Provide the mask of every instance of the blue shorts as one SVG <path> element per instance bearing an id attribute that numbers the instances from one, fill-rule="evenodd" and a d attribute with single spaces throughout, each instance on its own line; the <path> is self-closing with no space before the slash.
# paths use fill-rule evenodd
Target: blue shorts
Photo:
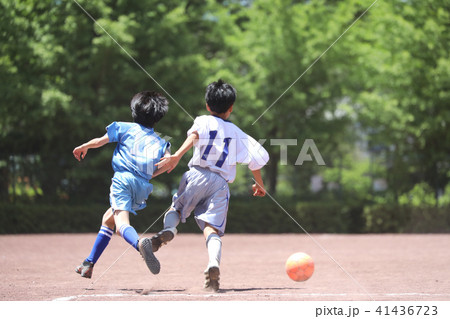
<path id="1" fill-rule="evenodd" d="M 136 210 L 141 210 L 146 207 L 146 201 L 154 186 L 144 179 L 136 176 L 129 172 L 115 172 L 110 189 L 110 203 L 113 210 L 121 210 L 128 211 L 136 215 Z"/>
<path id="2" fill-rule="evenodd" d="M 173 201 L 172 206 L 180 213 L 183 224 L 193 211 L 197 223 L 201 230 L 205 228 L 207 224 L 215 228 L 220 236 L 223 236 L 225 231 L 230 194 L 228 184 L 225 179 L 216 173 L 204 168 L 194 166 L 183 175 L 177 192 L 173 197 Z"/>

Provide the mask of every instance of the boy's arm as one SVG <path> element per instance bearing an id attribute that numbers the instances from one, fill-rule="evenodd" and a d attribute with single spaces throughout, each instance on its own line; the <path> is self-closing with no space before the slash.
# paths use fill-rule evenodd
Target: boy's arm
<path id="1" fill-rule="evenodd" d="M 163 167 L 157 167 L 152 176 L 152 179 L 161 174 L 167 171 L 170 167 L 166 165 Z M 164 155 L 161 159 L 167 156 L 171 156 L 170 155 L 169 149 L 168 151 L 167 149 Z"/>
<path id="2" fill-rule="evenodd" d="M 168 166 L 167 171 L 169 173 L 177 166 L 180 160 L 185 153 L 190 149 L 191 149 L 195 142 L 199 137 L 198 133 L 194 130 L 187 138 L 179 149 L 172 155 L 166 155 L 156 164 L 155 164 L 158 168 L 159 169 L 165 166 Z"/>
<path id="3" fill-rule="evenodd" d="M 263 197 L 266 193 L 263 182 L 260 169 L 256 170 L 254 170 L 252 171 L 254 178 L 255 184 L 252 185 L 253 192 L 253 196 Z"/>
<path id="4" fill-rule="evenodd" d="M 99 138 L 95 138 L 86 143 L 83 144 L 77 147 L 73 150 L 73 154 L 78 161 L 85 158 L 86 155 L 89 149 L 94 148 L 98 148 L 103 146 L 109 142 L 109 138 L 107 134 L 103 135 L 105 136 Z"/>

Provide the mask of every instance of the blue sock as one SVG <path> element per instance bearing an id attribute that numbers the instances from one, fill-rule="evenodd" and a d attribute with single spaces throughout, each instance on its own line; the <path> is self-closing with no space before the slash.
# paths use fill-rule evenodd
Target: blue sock
<path id="1" fill-rule="evenodd" d="M 95 264 L 109 243 L 109 242 L 114 231 L 111 229 L 105 226 L 101 226 L 100 230 L 94 243 L 93 247 L 89 256 L 86 260 Z"/>
<path id="2" fill-rule="evenodd" d="M 138 247 L 139 237 L 135 229 L 131 226 L 127 224 L 125 224 L 121 226 L 119 231 L 122 237 L 131 245 L 138 251 L 139 251 Z"/>

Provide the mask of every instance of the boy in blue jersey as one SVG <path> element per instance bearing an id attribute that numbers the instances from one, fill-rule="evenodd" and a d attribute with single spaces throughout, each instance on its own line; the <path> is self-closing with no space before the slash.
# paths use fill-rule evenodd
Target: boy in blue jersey
<path id="1" fill-rule="evenodd" d="M 153 250 L 157 251 L 162 245 L 173 239 L 177 232 L 176 227 L 180 221 L 184 223 L 193 211 L 198 225 L 203 232 L 209 257 L 208 263 L 204 272 L 205 276 L 204 288 L 214 291 L 219 291 L 220 262 L 222 247 L 221 237 L 224 236 L 230 195 L 228 184 L 233 182 L 236 176 L 236 163 L 247 164 L 253 174 L 255 183 L 252 187 L 254 196 L 265 196 L 265 190 L 260 170 L 269 161 L 269 156 L 266 150 L 254 139 L 228 120 L 233 108 L 236 97 L 236 90 L 229 84 L 219 80 L 208 85 L 205 96 L 206 108 L 210 114 L 197 117 L 187 133 L 187 139 L 175 154 L 166 156 L 157 164 L 160 168 L 169 166 L 168 172 L 172 171 L 182 157 L 190 148 L 194 148 L 193 156 L 188 165 L 190 169 L 182 176 L 177 193 L 173 197 L 171 210 L 166 213 L 164 219 L 164 229 L 152 238 Z"/>
<path id="2" fill-rule="evenodd" d="M 165 116 L 168 111 L 168 100 L 160 94 L 155 92 L 144 91 L 135 95 L 131 101 L 131 109 L 134 123 L 124 122 L 113 122 L 106 128 L 107 132 L 103 137 L 96 138 L 74 149 L 73 154 L 78 161 L 84 159 L 89 149 L 98 148 L 108 143 L 118 142 L 112 158 L 112 165 L 114 172 L 110 189 L 110 208 L 104 213 L 101 227 L 89 256 L 76 268 L 76 272 L 87 278 L 91 278 L 94 266 L 102 253 L 109 243 L 115 227 L 117 232 L 140 253 L 152 273 L 157 275 L 160 270 L 160 263 L 153 254 L 152 243 L 148 237 L 140 239 L 135 229 L 130 225 L 129 216 L 130 212 L 136 215 L 136 211 L 146 207 L 146 201 L 153 187 L 148 181 L 166 170 L 162 169 L 155 171 L 155 163 L 159 162 L 160 158 L 169 153 L 170 144 L 160 137 L 153 129 L 154 125 Z"/>

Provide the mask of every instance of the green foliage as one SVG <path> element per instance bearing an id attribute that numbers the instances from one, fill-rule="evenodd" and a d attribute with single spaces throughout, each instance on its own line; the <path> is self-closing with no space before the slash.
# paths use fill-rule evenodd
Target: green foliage
<path id="1" fill-rule="evenodd" d="M 370 16 L 362 22 L 362 28 L 356 28 L 353 37 L 346 40 L 365 42 L 370 46 L 370 50 L 362 46 L 355 46 L 359 61 L 354 65 L 356 77 L 350 81 L 349 94 L 354 97 L 359 121 L 363 124 L 369 134 L 369 142 L 373 153 L 383 145 L 385 149 L 377 155 L 386 158 L 390 189 L 398 196 L 412 187 L 410 186 L 425 181 L 437 192 L 444 189 L 448 182 L 447 172 L 449 167 L 448 156 L 450 150 L 448 125 L 450 118 L 448 88 L 448 76 L 445 80 L 442 72 L 446 72 L 449 59 L 449 34 L 445 20 L 449 13 L 449 7 L 442 3 L 438 4 L 432 1 L 409 1 L 400 3 L 383 2 L 379 3 L 379 8 L 372 10 Z M 365 31 L 374 24 L 374 33 Z"/>
<path id="2" fill-rule="evenodd" d="M 309 232 L 336 232 L 341 233 L 348 232 L 351 227 L 351 221 L 348 210 L 335 203 L 305 203 L 301 204 L 291 200 L 283 201 L 282 206 L 286 212 L 268 198 L 248 198 L 231 198 L 227 224 L 227 233 L 268 233 L 291 232 L 296 233 L 303 232 L 299 225 Z M 89 205 L 44 205 L 16 204 L 2 203 L 3 208 L 0 217 L 0 234 L 22 233 L 97 232 L 104 212 L 109 208 L 104 205 L 95 204 Z M 139 212 L 137 216 L 131 215 L 130 222 L 138 232 L 145 232 L 149 226 L 154 225 L 148 232 L 153 233 L 159 231 L 163 224 L 162 215 L 170 206 L 170 199 L 156 199 L 151 197 L 147 202 L 148 207 Z M 178 229 L 180 233 L 200 232 L 192 214 L 185 224 L 179 224 Z"/>
<path id="3" fill-rule="evenodd" d="M 383 205 L 368 206 L 364 210 L 364 216 L 365 224 L 364 231 L 371 233 L 448 233 L 450 230 L 450 215 L 448 206 L 440 208 L 434 207 L 417 207 L 405 206 Z"/>
<path id="4" fill-rule="evenodd" d="M 372 181 L 370 175 L 370 164 L 368 160 L 360 161 L 354 161 L 355 154 L 346 155 L 343 163 L 339 163 L 339 167 L 324 168 L 323 173 L 325 183 L 326 181 L 330 186 L 334 186 L 332 190 L 338 198 L 344 198 L 354 202 L 364 202 L 369 196 L 372 186 Z"/>
<path id="5" fill-rule="evenodd" d="M 66 233 L 89 232 L 97 232 L 101 224 L 103 214 L 110 206 L 101 204 L 79 205 L 59 205 L 37 204 L 18 204 L 2 203 L 2 211 L 0 215 L 0 234 L 30 233 Z M 130 216 L 131 223 L 135 227 L 137 231 L 142 232 L 146 230 L 148 226 L 152 225 L 170 205 L 170 201 L 149 199 L 148 203 L 148 207 L 136 216 Z M 163 223 L 161 218 L 150 231 L 157 232 Z"/>
<path id="6" fill-rule="evenodd" d="M 384 205 L 380 204 L 365 207 L 355 206 L 334 201 L 320 202 L 301 202 L 291 199 L 279 199 L 278 204 L 268 198 L 254 198 L 250 197 L 231 198 L 226 233 L 305 233 L 413 233 L 445 233 L 450 231 L 450 216 L 448 206 L 439 208 L 433 207 L 419 207 Z M 108 206 L 103 204 L 73 205 L 20 204 L 2 203 L 2 210 L 0 216 L 0 234 L 31 233 L 62 233 L 97 232 L 101 223 L 101 219 Z M 130 215 L 131 223 L 139 233 L 146 232 L 150 234 L 159 231 L 163 224 L 162 218 L 163 214 L 170 206 L 170 198 L 160 199 L 152 197 L 147 202 L 148 206 L 136 216 Z M 177 228 L 180 233 L 201 233 L 193 216 L 190 216 L 185 224 L 180 224 Z"/>
<path id="7" fill-rule="evenodd" d="M 441 207 L 450 207 L 450 184 L 448 184 L 445 189 L 445 190 L 444 194 L 440 197 L 438 201 L 438 205 Z"/>
<path id="8" fill-rule="evenodd" d="M 421 184 L 416 184 L 412 190 L 406 193 L 402 194 L 399 198 L 399 203 L 400 205 L 416 207 L 432 207 L 436 206 L 436 200 L 435 195 L 433 191 L 429 185 L 425 183 L 419 183 Z"/>

